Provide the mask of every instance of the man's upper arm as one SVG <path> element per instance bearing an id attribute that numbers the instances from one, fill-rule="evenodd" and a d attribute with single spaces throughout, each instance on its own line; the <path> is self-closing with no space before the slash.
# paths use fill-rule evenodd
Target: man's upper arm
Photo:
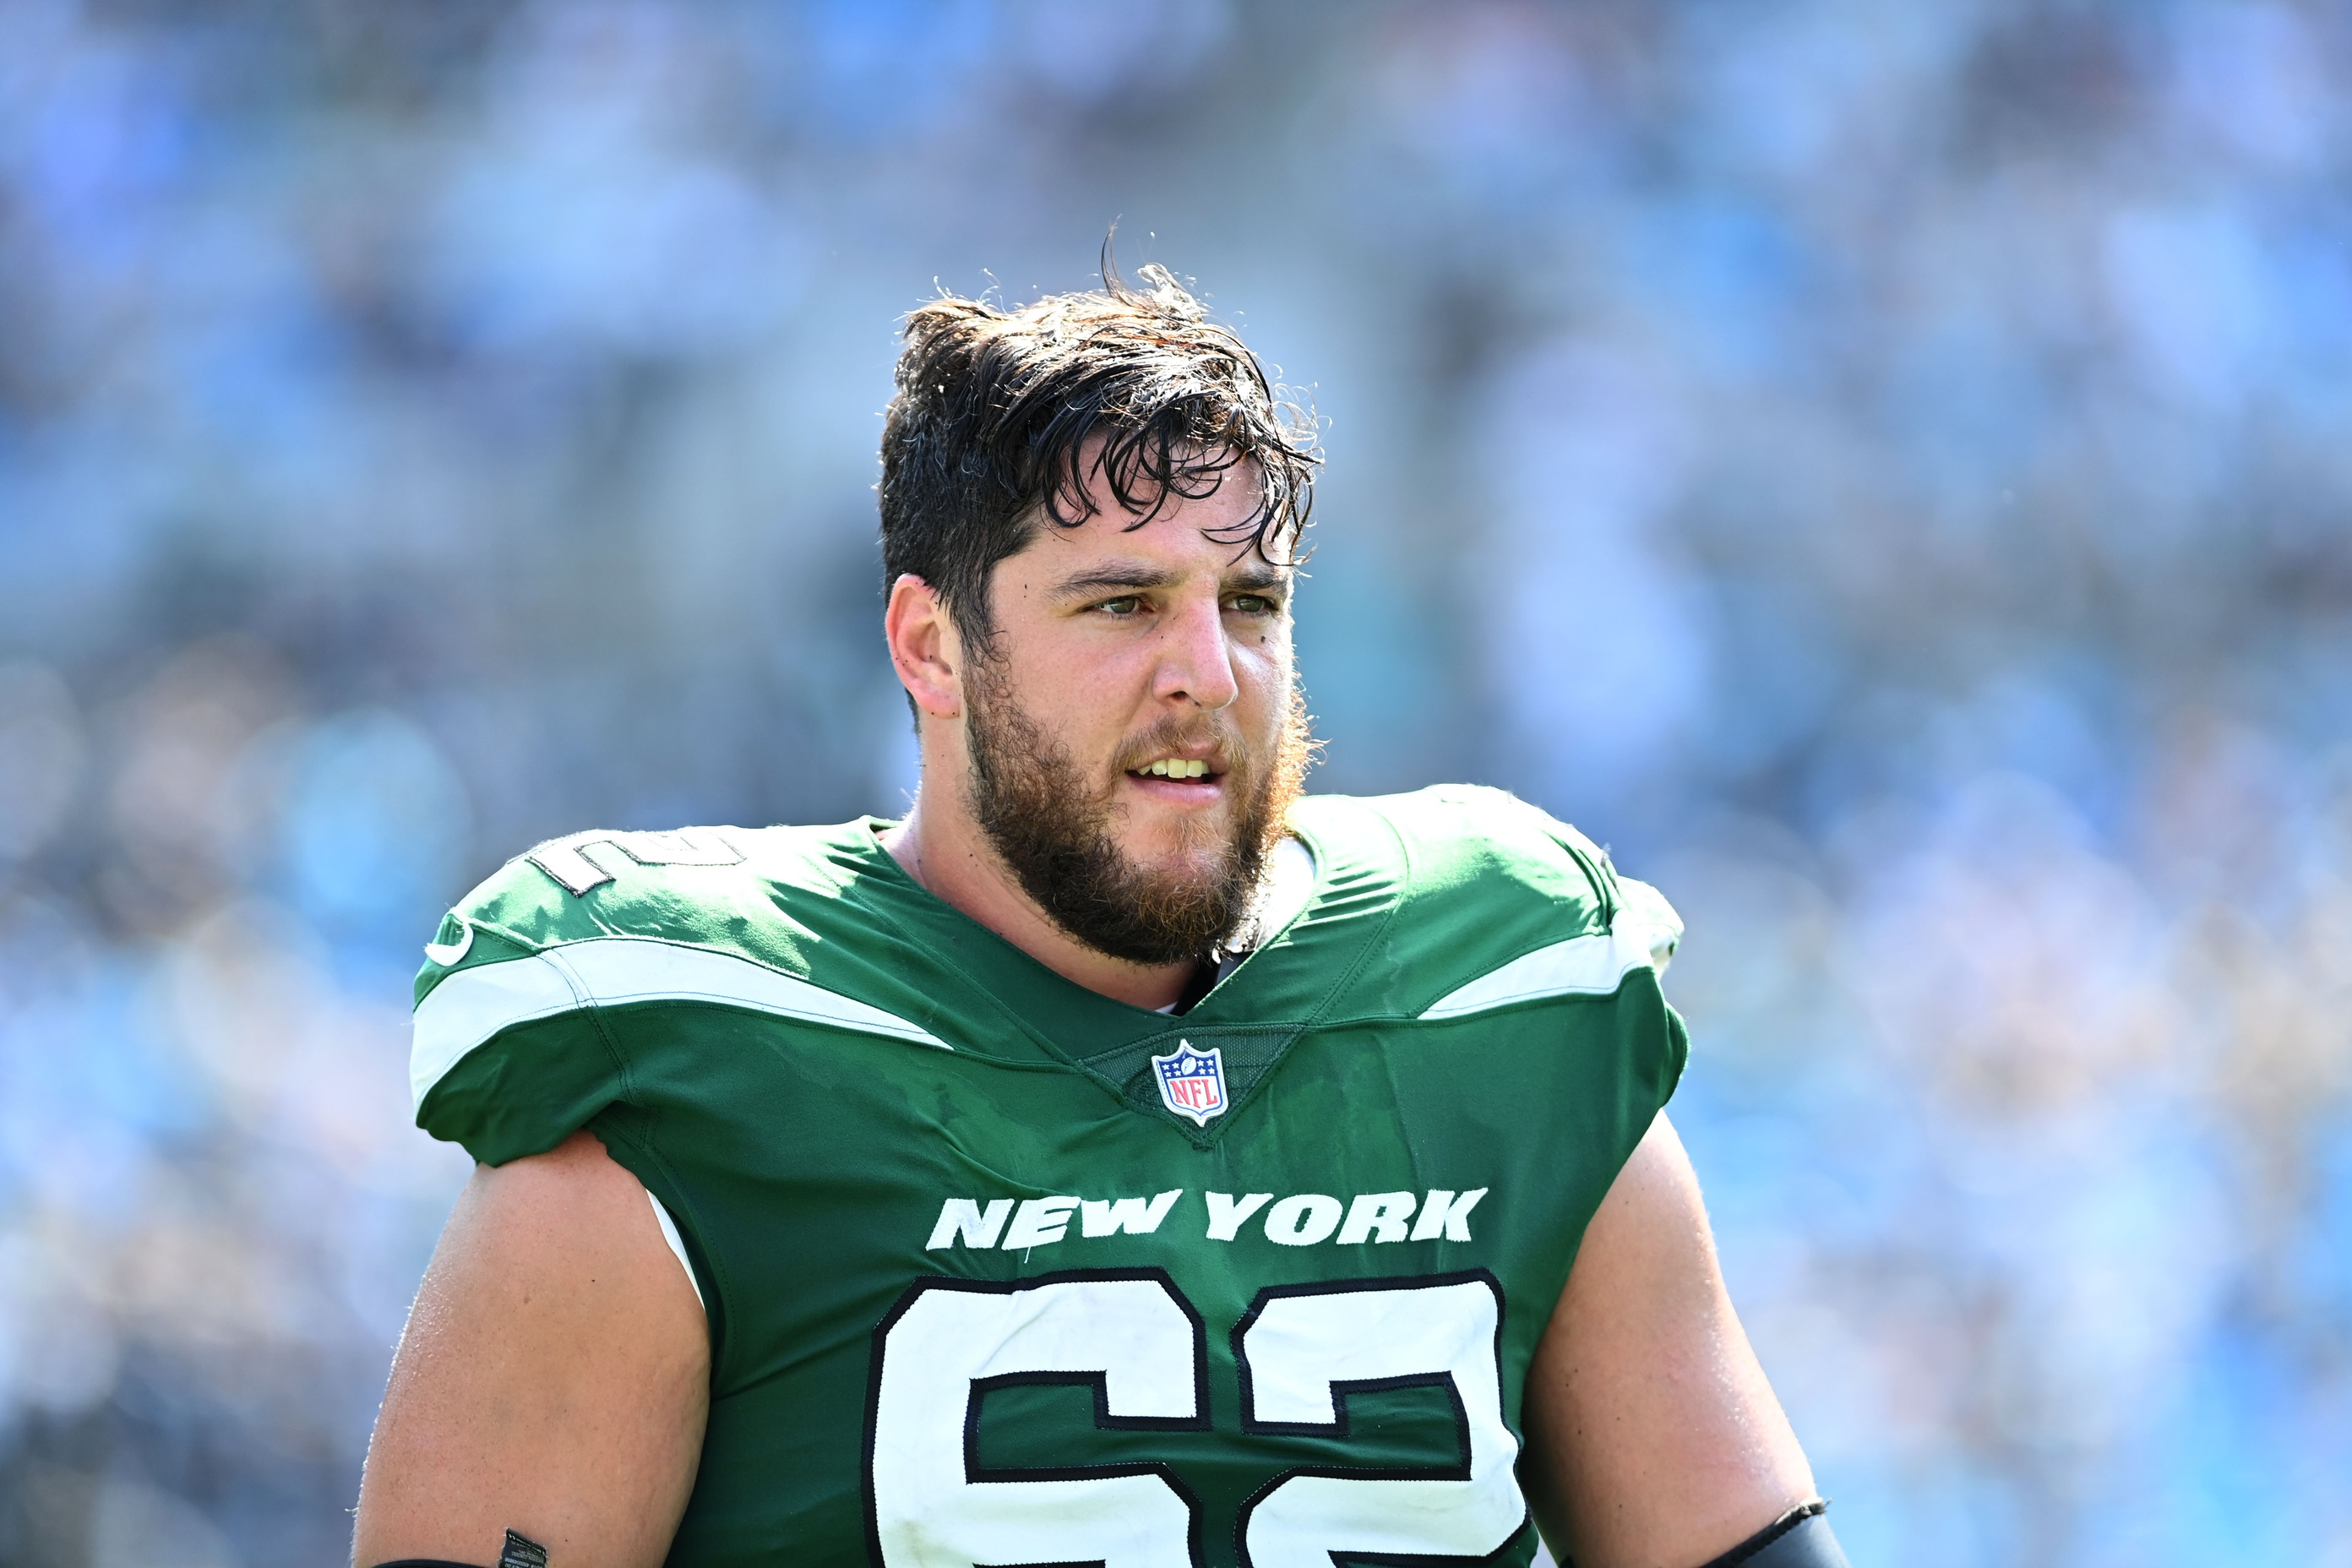
<path id="1" fill-rule="evenodd" d="M 548 1153 L 478 1170 L 447 1225 L 401 1341 L 363 1476 L 353 1549 L 358 1567 L 410 1557 L 493 1564 L 509 1527 L 547 1547 L 560 1568 L 627 1568 L 663 1561 L 692 1485 L 708 1410 L 709 1347 L 705 1317 L 689 1279 L 668 1247 L 645 1188 L 583 1131 Z"/>
<path id="2" fill-rule="evenodd" d="M 1722 1281 L 1695 1175 L 1673 1129 L 1662 1113 L 1623 1168 L 1587 1230 L 1576 1263 L 1529 1372 L 1526 1401 L 1530 1490 L 1547 1537 L 1573 1554 L 1578 1568 L 1695 1568 L 1746 1540 L 1814 1494 L 1811 1470 L 1731 1307 Z"/>

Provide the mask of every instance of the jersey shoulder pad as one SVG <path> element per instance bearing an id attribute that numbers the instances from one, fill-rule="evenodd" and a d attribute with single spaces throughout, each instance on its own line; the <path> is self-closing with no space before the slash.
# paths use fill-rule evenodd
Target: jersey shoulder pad
<path id="1" fill-rule="evenodd" d="M 1402 855 L 1398 910 L 1385 937 L 1387 989 L 1395 1005 L 1413 1016 L 1443 1017 L 1546 996 L 1614 992 L 1626 973 L 1654 967 L 1680 936 L 1680 922 L 1656 890 L 1617 876 L 1606 852 L 1579 830 L 1507 792 L 1485 786 L 1449 784 L 1360 802 L 1392 837 Z"/>
<path id="2" fill-rule="evenodd" d="M 1367 801 L 1402 848 L 1403 890 L 1415 923 L 1469 930 L 1499 924 L 1516 930 L 1532 923 L 1554 938 L 1608 929 L 1621 900 L 1606 854 L 1578 831 L 1505 791 L 1485 786 L 1449 784 Z"/>
<path id="3" fill-rule="evenodd" d="M 806 959 L 816 940 L 793 911 L 837 889 L 846 876 L 822 829 L 706 827 L 656 833 L 592 831 L 549 841 L 509 861 L 446 914 L 417 978 L 410 1078 L 419 1125 L 492 1163 L 548 1149 L 626 1093 L 626 1069 L 597 1016 L 601 1009 L 708 1002 L 938 1045 L 926 1030 L 855 996 L 810 983 Z"/>
<path id="4" fill-rule="evenodd" d="M 469 893 L 445 917 L 418 982 L 418 1001 L 437 979 L 436 969 L 455 969 L 473 935 L 489 933 L 529 951 L 600 936 L 632 935 L 688 941 L 738 935 L 742 916 L 772 909 L 763 866 L 754 868 L 751 848 L 769 849 L 775 837 L 793 830 L 689 827 L 660 832 L 591 830 L 548 840 L 509 861 Z"/>

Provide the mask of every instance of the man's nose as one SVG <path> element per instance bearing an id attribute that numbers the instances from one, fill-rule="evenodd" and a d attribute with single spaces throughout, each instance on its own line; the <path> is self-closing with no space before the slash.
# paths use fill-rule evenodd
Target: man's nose
<path id="1" fill-rule="evenodd" d="M 1184 605 L 1167 623 L 1154 696 L 1168 701 L 1189 701 L 1203 709 L 1217 710 L 1234 702 L 1239 691 L 1233 666 L 1233 650 L 1219 605 L 1214 599 Z"/>

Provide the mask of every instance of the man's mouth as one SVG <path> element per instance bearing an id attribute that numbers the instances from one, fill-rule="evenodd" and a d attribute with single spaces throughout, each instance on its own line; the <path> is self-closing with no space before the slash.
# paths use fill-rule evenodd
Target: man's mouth
<path id="1" fill-rule="evenodd" d="M 1217 776 L 1207 761 L 1203 759 L 1162 758 L 1131 771 L 1139 776 L 1178 779 L 1196 779 Z"/>
<path id="2" fill-rule="evenodd" d="M 1163 757 L 1128 771 L 1129 777 L 1202 784 L 1213 784 L 1223 778 L 1224 770 L 1218 762 L 1208 758 Z"/>

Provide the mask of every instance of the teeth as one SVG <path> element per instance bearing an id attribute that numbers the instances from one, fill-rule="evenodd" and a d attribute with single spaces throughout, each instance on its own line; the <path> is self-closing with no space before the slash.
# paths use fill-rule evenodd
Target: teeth
<path id="1" fill-rule="evenodd" d="M 1207 775 L 1209 769 L 1205 760 L 1160 759 L 1138 771 L 1146 775 L 1179 779 L 1201 778 Z"/>

